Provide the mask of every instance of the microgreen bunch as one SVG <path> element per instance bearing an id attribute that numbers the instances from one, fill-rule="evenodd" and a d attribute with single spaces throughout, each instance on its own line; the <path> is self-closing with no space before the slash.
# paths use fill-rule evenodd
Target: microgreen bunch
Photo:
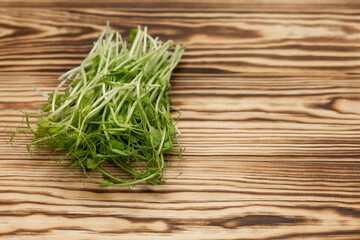
<path id="1" fill-rule="evenodd" d="M 180 133 L 170 112 L 179 110 L 171 105 L 171 99 L 169 93 L 171 88 L 170 79 L 173 70 L 179 62 L 185 47 L 177 45 L 173 48 L 173 40 L 162 43 L 158 38 L 154 38 L 148 35 L 146 26 L 143 30 L 139 27 L 131 31 L 128 41 L 124 41 L 118 32 L 110 31 L 108 25 L 81 65 L 67 72 L 60 77 L 61 82 L 49 97 L 49 103 L 44 105 L 35 126 L 29 124 L 29 114 L 24 114 L 27 121 L 27 129 L 15 132 L 31 131 L 34 135 L 30 144 L 27 145 L 29 151 L 42 149 L 48 147 L 55 152 L 66 152 L 66 156 L 57 161 L 60 165 L 66 158 L 71 160 L 70 167 L 79 167 L 83 169 L 86 176 L 103 186 L 130 186 L 145 181 L 151 184 L 156 184 L 164 182 L 162 175 L 166 167 L 163 154 L 176 154 L 181 158 L 182 149 L 179 144 L 177 137 Z M 105 167 L 105 162 L 110 162 L 117 166 L 127 173 L 126 177 L 116 176 Z M 89 171 L 99 171 L 105 176 L 107 180 L 98 180 L 90 177 Z"/>

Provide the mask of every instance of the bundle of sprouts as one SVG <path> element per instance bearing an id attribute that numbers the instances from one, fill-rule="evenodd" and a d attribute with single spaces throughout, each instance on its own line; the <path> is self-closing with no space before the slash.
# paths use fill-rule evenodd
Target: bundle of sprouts
<path id="1" fill-rule="evenodd" d="M 55 152 L 65 152 L 66 156 L 56 162 L 61 164 L 70 158 L 70 167 L 81 167 L 87 177 L 103 186 L 129 186 L 145 181 L 151 184 L 163 183 L 163 173 L 167 165 L 164 160 L 164 154 L 171 154 L 181 156 L 182 149 L 179 144 L 177 137 L 180 133 L 170 112 L 179 110 L 171 105 L 171 99 L 169 93 L 171 88 L 170 79 L 173 70 L 179 62 L 185 47 L 177 45 L 173 48 L 173 40 L 163 43 L 157 38 L 151 37 L 147 32 L 147 27 L 143 30 L 139 27 L 131 31 L 128 41 L 124 41 L 118 32 L 110 32 L 107 26 L 81 65 L 60 76 L 61 83 L 49 97 L 49 103 L 44 105 L 35 126 L 31 126 L 28 120 L 27 129 L 17 131 L 30 131 L 34 134 L 31 143 L 27 146 L 29 151 L 40 150 L 46 147 Z M 126 173 L 118 175 L 111 172 L 105 163 L 109 161 Z M 98 180 L 90 176 L 90 171 L 99 171 L 105 176 L 105 180 Z M 29 115 L 25 114 L 27 121 Z"/>

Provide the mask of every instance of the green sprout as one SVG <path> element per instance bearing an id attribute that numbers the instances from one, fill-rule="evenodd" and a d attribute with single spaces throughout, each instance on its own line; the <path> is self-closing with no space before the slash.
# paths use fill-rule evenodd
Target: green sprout
<path id="1" fill-rule="evenodd" d="M 37 125 L 31 126 L 29 122 L 29 114 L 25 113 L 26 129 L 15 132 L 12 137 L 21 132 L 27 131 L 33 134 L 32 142 L 27 145 L 28 152 L 49 148 L 55 153 L 62 152 L 67 154 L 56 163 L 62 164 L 63 160 L 70 160 L 69 167 L 80 167 L 88 178 L 98 183 L 103 187 L 110 186 L 131 186 L 144 181 L 151 184 L 164 183 L 163 174 L 166 167 L 164 160 L 164 154 L 174 154 L 181 158 L 182 149 L 178 140 L 180 133 L 170 112 L 179 110 L 171 105 L 170 91 L 171 87 L 170 80 L 172 72 L 179 62 L 186 46 L 177 45 L 173 47 L 173 40 L 162 43 L 158 38 L 154 38 L 148 34 L 146 26 L 142 31 L 141 27 L 132 30 L 128 41 L 124 41 L 118 32 L 110 31 L 108 25 L 96 42 L 88 55 L 79 66 L 67 72 L 59 77 L 60 83 L 49 97 L 49 103 L 45 104 L 38 116 Z M 105 167 L 105 162 L 110 162 L 126 172 L 127 178 L 116 176 Z M 100 171 L 107 180 L 97 180 L 89 176 L 90 171 Z"/>

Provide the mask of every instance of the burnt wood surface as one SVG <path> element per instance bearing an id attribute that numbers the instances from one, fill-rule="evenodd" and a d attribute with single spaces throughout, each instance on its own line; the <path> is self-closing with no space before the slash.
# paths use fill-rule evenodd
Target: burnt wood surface
<path id="1" fill-rule="evenodd" d="M 49 239 L 53 240 L 74 239 L 201 239 L 205 240 L 286 239 L 360 239 L 360 2 L 347 0 L 249 1 L 114 1 L 59 0 L 19 1 L 1 0 L 0 8 L 0 239 Z M 105 26 L 106 20 L 110 20 L 110 27 L 126 35 L 137 25 L 148 26 L 149 33 L 164 40 L 171 39 L 180 44 L 187 44 L 187 49 L 171 80 L 173 104 L 183 111 L 178 125 L 183 135 L 180 141 L 186 149 L 183 160 L 167 171 L 168 183 L 156 186 L 141 184 L 135 188 L 117 187 L 101 188 L 83 177 L 80 171 L 71 171 L 57 166 L 46 153 L 29 156 L 25 146 L 29 141 L 28 136 L 19 135 L 11 147 L 9 141 L 11 132 L 22 123 L 22 115 L 17 109 L 36 112 L 45 101 L 31 86 L 50 93 L 59 83 L 57 79 L 62 73 L 80 64 Z"/>

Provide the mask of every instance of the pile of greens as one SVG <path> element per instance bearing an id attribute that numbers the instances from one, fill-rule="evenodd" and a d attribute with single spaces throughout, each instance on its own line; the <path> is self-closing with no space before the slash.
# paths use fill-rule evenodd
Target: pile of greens
<path id="1" fill-rule="evenodd" d="M 88 55 L 79 66 L 60 76 L 61 83 L 49 97 L 49 103 L 44 105 L 35 126 L 29 125 L 29 114 L 25 113 L 27 129 L 18 131 L 14 134 L 30 130 L 33 134 L 31 143 L 27 145 L 28 151 L 50 148 L 54 153 L 63 152 L 67 154 L 56 162 L 60 164 L 70 159 L 70 167 L 81 167 L 87 177 L 103 186 L 130 186 L 145 181 L 151 184 L 156 184 L 164 182 L 162 176 L 166 166 L 164 162 L 164 154 L 176 154 L 181 158 L 182 149 L 179 144 L 177 137 L 180 133 L 170 111 L 179 111 L 171 103 L 169 92 L 171 88 L 170 79 L 173 70 L 179 62 L 186 46 L 176 45 L 173 49 L 173 41 L 162 42 L 147 33 L 147 27 L 143 30 L 139 27 L 131 31 L 128 41 L 124 41 L 118 32 L 110 32 L 108 25 Z M 110 162 L 121 168 L 127 175 L 116 176 L 108 170 L 106 162 Z M 104 175 L 106 180 L 97 180 L 89 176 L 90 171 L 99 171 Z M 172 144 L 174 139 L 176 147 Z"/>

